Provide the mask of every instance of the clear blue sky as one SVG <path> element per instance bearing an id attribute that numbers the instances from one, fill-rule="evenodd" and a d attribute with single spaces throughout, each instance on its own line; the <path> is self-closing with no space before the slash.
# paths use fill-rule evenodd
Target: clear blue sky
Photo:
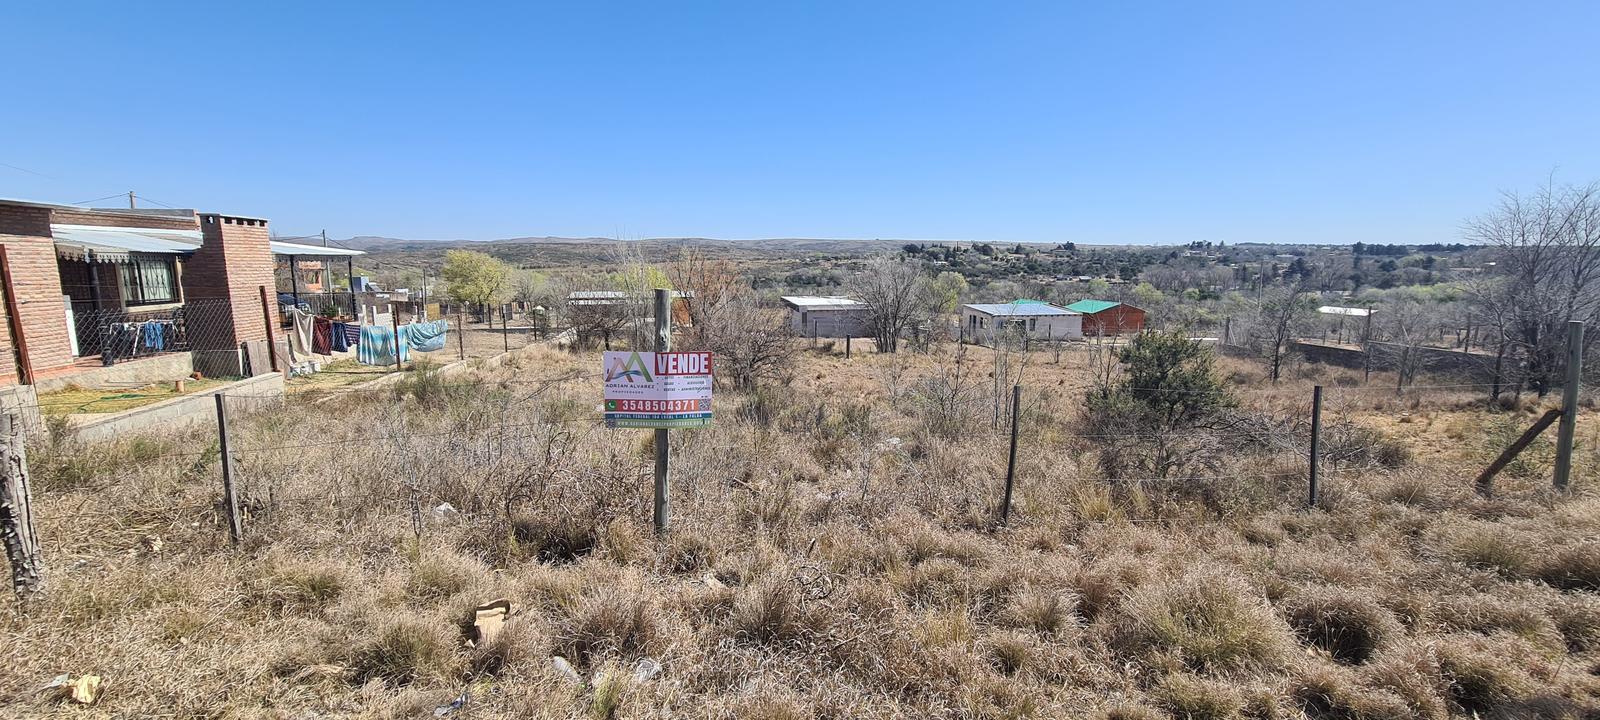
<path id="1" fill-rule="evenodd" d="M 339 3 L 15 3 L 5 11 L 5 109 L 0 119 L 0 196 L 71 202 L 132 190 L 167 204 L 270 217 L 279 233 L 485 239 L 520 235 L 907 238 L 1093 242 L 1422 242 L 1455 240 L 1461 221 L 1490 207 L 1500 189 L 1530 189 L 1551 173 L 1575 183 L 1600 179 L 1600 2 L 1282 2 L 1253 3 L 726 2 L 384 3 L 358 8 Z"/>

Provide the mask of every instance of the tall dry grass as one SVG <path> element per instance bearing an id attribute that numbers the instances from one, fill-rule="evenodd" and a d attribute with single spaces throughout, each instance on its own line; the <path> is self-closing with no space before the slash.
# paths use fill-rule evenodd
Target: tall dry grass
<path id="1" fill-rule="evenodd" d="M 6 626 L 0 716 L 421 717 L 467 693 L 466 717 L 963 718 L 1193 718 L 1586 717 L 1600 711 L 1600 566 L 1594 553 L 1600 514 L 1594 453 L 1583 456 L 1573 494 L 1547 492 L 1542 468 L 1503 478 L 1491 500 L 1469 491 L 1498 423 L 1529 421 L 1527 411 L 1488 412 L 1469 390 L 1446 389 L 1402 395 L 1361 386 L 1345 371 L 1301 367 L 1275 387 L 1250 363 L 1223 363 L 1258 436 L 1229 438 L 1214 477 L 1109 483 L 1099 476 L 1095 442 L 1075 427 L 1091 362 L 1077 351 L 1028 357 L 1017 499 L 1009 528 L 993 523 L 1005 461 L 1005 427 L 995 428 L 984 350 L 970 351 L 973 407 L 950 407 L 951 352 L 897 357 L 804 350 L 790 377 L 747 394 L 719 390 L 715 427 L 674 433 L 673 532 L 664 539 L 650 533 L 650 433 L 599 428 L 597 380 L 542 381 L 594 371 L 598 358 L 533 348 L 466 381 L 432 379 L 239 418 L 234 440 L 248 537 L 231 549 L 217 507 L 221 484 L 213 436 L 204 430 L 86 448 L 63 438 L 33 448 L 37 514 L 51 572 L 48 600 Z M 1303 422 L 1312 383 L 1326 384 L 1333 451 L 1323 508 L 1303 510 Z M 35 689 L 61 672 L 104 675 L 106 692 L 95 709 L 74 708 Z M 483 648 L 465 645 L 471 607 L 504 596 L 516 609 L 502 636 Z M 654 661 L 663 669 L 647 680 L 635 674 Z"/>

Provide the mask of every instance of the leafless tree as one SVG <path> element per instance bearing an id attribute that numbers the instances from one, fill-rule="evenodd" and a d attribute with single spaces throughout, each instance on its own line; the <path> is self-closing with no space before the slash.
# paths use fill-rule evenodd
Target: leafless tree
<path id="1" fill-rule="evenodd" d="M 921 263 L 896 255 L 879 255 L 868 260 L 862 272 L 851 281 L 850 290 L 855 299 L 867 305 L 869 309 L 868 321 L 880 352 L 897 352 L 901 336 L 927 313 L 927 293 L 925 286 L 929 281 Z"/>
<path id="2" fill-rule="evenodd" d="M 697 348 L 714 352 L 718 378 L 725 378 L 737 387 L 748 389 L 763 381 L 782 376 L 793 354 L 794 338 L 781 311 L 760 306 L 756 297 L 748 289 L 726 293 L 716 305 L 703 306 L 703 313 L 693 331 L 700 344 Z"/>
<path id="3" fill-rule="evenodd" d="M 1542 396 L 1550 390 L 1566 336 L 1565 324 L 1575 320 L 1591 324 L 1600 319 L 1600 184 L 1556 186 L 1551 180 L 1530 196 L 1506 192 L 1497 208 L 1467 224 L 1465 237 L 1494 247 L 1492 272 L 1488 281 L 1474 286 L 1474 300 L 1497 326 L 1499 345 L 1516 347 L 1523 356 L 1526 381 Z"/>
<path id="4" fill-rule="evenodd" d="M 1314 310 L 1314 300 L 1298 286 L 1285 285 L 1271 288 L 1264 292 L 1258 308 L 1258 321 L 1252 329 L 1252 338 L 1262 356 L 1269 361 L 1271 381 L 1275 383 L 1280 379 L 1282 367 L 1293 342 Z"/>

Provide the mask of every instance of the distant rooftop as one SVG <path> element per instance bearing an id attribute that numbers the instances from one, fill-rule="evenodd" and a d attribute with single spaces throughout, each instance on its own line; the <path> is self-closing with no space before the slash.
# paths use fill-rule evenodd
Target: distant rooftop
<path id="1" fill-rule="evenodd" d="M 1109 301 L 1089 299 L 1084 299 L 1066 306 L 1069 309 L 1082 314 L 1094 314 L 1108 310 L 1122 304 L 1114 301 Z"/>
<path id="2" fill-rule="evenodd" d="M 779 299 L 791 306 L 797 308 L 816 308 L 839 309 L 865 307 L 864 304 L 849 298 L 841 297 L 806 296 L 783 296 Z"/>
<path id="3" fill-rule="evenodd" d="M 1033 317 L 1038 316 L 1066 316 L 1079 314 L 1071 310 L 1058 307 L 1041 301 L 1024 299 L 1006 303 L 990 303 L 968 304 L 962 306 L 977 312 L 992 316 L 1008 316 L 1012 317 L 1021 316 Z"/>

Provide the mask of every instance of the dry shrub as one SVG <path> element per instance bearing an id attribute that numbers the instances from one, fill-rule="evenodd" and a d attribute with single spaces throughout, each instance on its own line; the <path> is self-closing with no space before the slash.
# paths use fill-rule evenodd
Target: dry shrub
<path id="1" fill-rule="evenodd" d="M 1411 707 L 1401 696 L 1387 689 L 1364 687 L 1360 685 L 1355 675 L 1345 668 L 1316 664 L 1299 669 L 1291 683 L 1290 693 L 1309 717 L 1348 720 L 1383 720 L 1411 716 Z"/>
<path id="2" fill-rule="evenodd" d="M 1160 711 L 1141 704 L 1129 704 L 1125 703 L 1104 711 L 1095 716 L 1096 720 L 1166 720 L 1169 716 Z"/>
<path id="3" fill-rule="evenodd" d="M 455 555 L 425 555 L 414 566 L 406 585 L 407 593 L 420 600 L 435 601 L 450 597 L 462 591 L 478 576 L 483 572 L 482 566 L 475 560 Z"/>
<path id="4" fill-rule="evenodd" d="M 545 654 L 540 652 L 540 638 L 528 622 L 522 619 L 513 619 L 502 627 L 498 635 L 491 642 L 475 646 L 467 658 L 468 667 L 474 675 L 501 675 L 509 668 Z"/>
<path id="5" fill-rule="evenodd" d="M 669 539 L 663 558 L 666 569 L 674 573 L 688 573 L 699 572 L 714 565 L 718 554 L 718 545 L 707 534 L 691 529 L 674 529 Z"/>
<path id="6" fill-rule="evenodd" d="M 592 667 L 602 658 L 615 655 L 626 661 L 651 653 L 663 637 L 663 626 L 654 602 L 639 588 L 623 586 L 614 582 L 603 582 L 576 600 L 556 623 L 554 651 L 581 666 Z"/>
<path id="7" fill-rule="evenodd" d="M 1286 656 L 1293 643 L 1288 629 L 1265 602 L 1236 577 L 1216 569 L 1200 569 L 1168 581 L 1146 585 L 1128 593 L 1118 609 L 1114 635 L 1118 646 L 1130 655 L 1172 650 L 1188 667 L 1202 671 L 1248 670 L 1268 665 Z"/>
<path id="8" fill-rule="evenodd" d="M 1505 633 L 1551 649 L 1565 648 L 1565 639 L 1539 603 L 1526 597 L 1503 597 L 1482 594 L 1450 598 L 1435 608 L 1435 618 L 1448 628 L 1486 634 Z"/>
<path id="9" fill-rule="evenodd" d="M 739 720 L 808 720 L 816 716 L 802 701 L 773 692 L 762 692 L 754 697 L 747 697 L 736 703 L 731 715 Z"/>
<path id="10" fill-rule="evenodd" d="M 280 612 L 296 612 L 302 610 L 319 610 L 326 607 L 340 596 L 346 588 L 348 581 L 347 570 L 341 565 L 327 561 L 317 562 L 307 560 L 284 563 L 274 568 L 258 585 L 257 598 Z"/>
<path id="11" fill-rule="evenodd" d="M 443 625 L 412 617 L 401 617 L 386 621 L 377 627 L 368 638 L 358 643 L 353 649 L 348 664 L 358 684 L 378 679 L 390 685 L 405 685 L 421 679 L 442 679 L 450 676 L 454 660 L 450 634 Z"/>
<path id="12" fill-rule="evenodd" d="M 1401 633 L 1401 627 L 1394 615 L 1370 597 L 1353 590 L 1324 587 L 1315 587 L 1300 592 L 1284 603 L 1283 614 L 1299 639 L 1330 654 L 1335 660 L 1345 663 L 1362 663 L 1368 660 L 1383 642 Z"/>
<path id="13" fill-rule="evenodd" d="M 518 557 L 530 557 L 547 564 L 559 564 L 572 562 L 592 552 L 599 543 L 599 533 L 594 524 L 573 516 L 559 517 L 542 515 L 538 516 L 518 515 L 512 522 L 512 533 Z"/>
<path id="14" fill-rule="evenodd" d="M 1445 684 L 1438 671 L 1436 654 L 1431 644 L 1413 642 L 1399 646 L 1392 646 L 1367 663 L 1360 672 L 1369 687 L 1386 690 L 1401 698 L 1410 710 L 1407 716 L 1425 720 L 1441 720 L 1449 715 Z"/>
<path id="15" fill-rule="evenodd" d="M 1560 597 L 1549 606 L 1549 615 L 1564 639 L 1568 652 L 1581 653 L 1600 649 L 1600 598 L 1589 596 Z"/>
<path id="16" fill-rule="evenodd" d="M 1518 667 L 1514 653 L 1509 653 L 1504 640 L 1474 636 L 1451 636 L 1436 644 L 1439 670 L 1445 683 L 1449 698 L 1462 712 L 1476 714 L 1488 713 L 1503 704 L 1525 698 L 1538 688 L 1538 684 L 1528 676 L 1526 670 Z"/>
<path id="17" fill-rule="evenodd" d="M 1077 598 L 1070 593 L 1039 587 L 1028 587 L 1014 594 L 1006 605 L 1003 617 L 1005 623 L 1013 627 L 1030 630 L 1044 636 L 1051 636 L 1078 626 L 1079 620 L 1075 613 Z"/>
<path id="18" fill-rule="evenodd" d="M 1232 683 L 1207 679 L 1184 673 L 1175 673 L 1165 676 L 1154 692 L 1158 701 L 1173 717 L 1191 720 L 1232 720 L 1240 717 L 1247 703 L 1241 690 Z"/>
<path id="19" fill-rule="evenodd" d="M 1452 560 L 1480 569 L 1491 570 L 1507 578 L 1525 577 L 1532 566 L 1537 551 L 1535 543 L 1527 536 L 1498 524 L 1481 522 L 1473 522 L 1452 529 L 1445 535 L 1446 555 Z"/>
<path id="20" fill-rule="evenodd" d="M 1020 633 L 1008 632 L 994 635 L 988 638 L 986 642 L 987 655 L 995 668 L 1005 675 L 1015 675 L 1028 667 L 1030 657 L 1033 653 L 1032 643 L 1029 637 Z"/>
<path id="21" fill-rule="evenodd" d="M 800 640 L 815 629 L 815 618 L 803 607 L 799 594 L 793 584 L 782 576 L 769 575 L 739 590 L 734 605 L 733 611 L 727 621 L 727 632 L 736 639 L 759 644 L 778 645 Z"/>
<path id="22" fill-rule="evenodd" d="M 1569 590 L 1600 591 L 1600 542 L 1591 541 L 1561 547 L 1538 564 L 1536 575 L 1539 579 L 1554 587 Z"/>

